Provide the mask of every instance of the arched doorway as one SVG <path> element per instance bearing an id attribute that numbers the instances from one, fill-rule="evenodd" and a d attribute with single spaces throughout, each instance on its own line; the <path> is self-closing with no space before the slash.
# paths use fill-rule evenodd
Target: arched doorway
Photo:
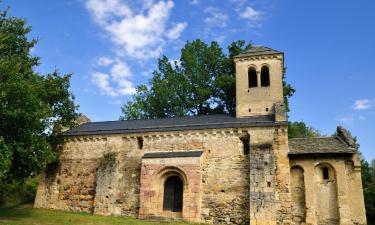
<path id="1" fill-rule="evenodd" d="M 164 188 L 163 209 L 164 210 L 166 210 L 174 212 L 180 212 L 182 211 L 183 201 L 183 183 L 180 177 L 176 176 L 171 176 L 165 181 Z"/>

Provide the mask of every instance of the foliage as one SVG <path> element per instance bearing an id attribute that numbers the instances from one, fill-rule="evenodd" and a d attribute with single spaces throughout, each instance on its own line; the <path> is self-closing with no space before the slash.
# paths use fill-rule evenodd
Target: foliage
<path id="1" fill-rule="evenodd" d="M 232 58 L 237 55 L 242 51 L 251 47 L 251 44 L 241 40 L 231 43 L 228 47 L 228 54 L 225 54 L 222 48 L 214 41 L 209 44 L 205 43 L 199 39 L 189 42 L 189 40 L 181 50 L 180 62 L 175 61 L 171 62 L 165 55 L 158 60 L 158 68 L 153 72 L 153 76 L 149 81 L 149 86 L 143 85 L 138 86 L 136 93 L 131 100 L 122 107 L 123 114 L 120 119 L 134 119 L 157 118 L 181 116 L 188 116 L 214 114 L 235 114 L 235 66 Z M 284 80 L 284 95 L 287 104 L 288 97 L 292 96 L 295 90 L 288 84 Z"/>
<path id="2" fill-rule="evenodd" d="M 117 154 L 113 152 L 107 152 L 109 153 L 105 153 L 101 159 L 100 164 L 100 166 L 104 168 L 108 166 L 113 166 L 116 162 L 116 160 Z"/>
<path id="3" fill-rule="evenodd" d="M 72 212 L 62 211 L 46 209 L 35 209 L 30 205 L 23 205 L 18 207 L 6 208 L 2 208 L 0 211 L 0 224 L 15 225 L 24 224 L 52 225 L 73 225 L 117 225 L 121 224 L 132 225 L 194 225 L 194 223 L 190 223 L 181 221 L 166 222 L 166 221 L 161 222 L 141 220 L 136 219 L 132 217 L 122 216 L 104 216 L 94 215 L 86 213 Z"/>
<path id="4" fill-rule="evenodd" d="M 32 178 L 28 178 L 23 182 L 12 181 L 7 183 L 0 183 L 0 206 L 11 206 L 18 205 L 22 203 L 27 203 L 32 202 L 34 201 L 38 185 L 38 178 L 40 177 L 36 177 Z"/>
<path id="5" fill-rule="evenodd" d="M 288 137 L 291 138 L 300 138 L 317 137 L 321 136 L 320 132 L 314 128 L 307 125 L 302 121 L 298 122 L 289 122 L 288 125 Z"/>
<path id="6" fill-rule="evenodd" d="M 369 164 L 366 160 L 362 159 L 361 162 L 362 182 L 364 194 L 365 203 L 367 220 L 369 225 L 375 224 L 375 168 L 374 166 Z"/>
<path id="7" fill-rule="evenodd" d="M 8 16 L 6 11 L 0 12 L 0 182 L 11 182 L 13 179 L 22 181 L 28 177 L 37 175 L 48 164 L 54 161 L 56 157 L 53 151 L 53 145 L 56 140 L 56 134 L 52 132 L 52 128 L 60 126 L 70 127 L 74 125 L 74 120 L 76 117 L 76 106 L 73 101 L 75 99 L 69 91 L 71 74 L 62 76 L 56 71 L 46 75 L 42 75 L 34 71 L 39 64 L 40 58 L 31 55 L 31 50 L 37 43 L 36 39 L 29 40 L 27 36 L 31 30 L 31 27 L 27 26 L 26 21 L 22 19 Z"/>

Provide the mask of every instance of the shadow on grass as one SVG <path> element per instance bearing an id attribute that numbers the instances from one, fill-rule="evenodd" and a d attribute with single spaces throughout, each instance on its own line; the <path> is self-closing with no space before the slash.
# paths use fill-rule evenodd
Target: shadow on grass
<path id="1" fill-rule="evenodd" d="M 0 222 L 3 221 L 18 220 L 24 218 L 31 217 L 32 215 L 33 205 L 31 204 L 20 204 L 18 205 L 17 205 L 9 207 L 1 207 L 0 210 Z"/>
<path id="2" fill-rule="evenodd" d="M 173 225 L 193 225 L 192 223 L 188 223 L 180 221 L 157 221 L 159 222 L 153 221 L 139 220 L 135 218 L 131 217 L 123 216 L 105 216 L 93 215 L 88 213 L 76 212 L 72 212 L 56 210 L 46 209 L 34 209 L 32 204 L 25 205 L 21 205 L 5 208 L 0 208 L 0 224 L 15 225 L 125 225 Z"/>

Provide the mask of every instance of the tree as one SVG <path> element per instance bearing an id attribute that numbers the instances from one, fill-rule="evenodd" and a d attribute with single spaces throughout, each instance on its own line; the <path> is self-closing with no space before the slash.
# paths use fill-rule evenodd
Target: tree
<path id="1" fill-rule="evenodd" d="M 132 100 L 126 103 L 122 108 L 123 115 L 119 119 L 136 119 L 155 118 L 217 114 L 235 114 L 235 68 L 233 57 L 237 55 L 241 52 L 251 47 L 251 44 L 241 40 L 233 42 L 227 48 L 228 52 L 226 55 L 217 42 L 212 41 L 209 45 L 198 39 L 191 42 L 187 42 L 181 51 L 180 61 L 171 62 L 165 55 L 158 60 L 158 66 L 149 82 L 149 86 L 143 85 L 138 86 L 136 92 Z M 288 98 L 292 96 L 295 91 L 292 86 L 288 84 L 284 81 L 284 96 L 288 111 Z"/>
<path id="2" fill-rule="evenodd" d="M 306 138 L 317 137 L 321 136 L 320 132 L 314 128 L 307 125 L 302 121 L 298 122 L 289 122 L 288 125 L 288 137 L 291 138 Z"/>
<path id="3" fill-rule="evenodd" d="M 366 160 L 362 158 L 361 162 L 362 182 L 362 183 L 364 194 L 366 213 L 368 224 L 371 225 L 375 224 L 375 167 L 369 164 Z"/>
<path id="4" fill-rule="evenodd" d="M 34 71 L 39 64 L 40 60 L 38 57 L 32 56 L 30 52 L 37 42 L 35 39 L 29 40 L 27 36 L 31 29 L 23 19 L 8 16 L 7 10 L 0 12 L 0 181 L 10 180 L 14 179 L 21 180 L 37 174 L 50 163 L 56 159 L 53 149 L 53 145 L 56 140 L 56 133 L 52 132 L 53 128 L 61 126 L 70 127 L 74 126 L 74 120 L 77 115 L 76 111 L 77 107 L 74 103 L 74 97 L 69 91 L 71 74 L 60 76 L 59 72 L 55 71 L 49 74 L 42 75 Z"/>

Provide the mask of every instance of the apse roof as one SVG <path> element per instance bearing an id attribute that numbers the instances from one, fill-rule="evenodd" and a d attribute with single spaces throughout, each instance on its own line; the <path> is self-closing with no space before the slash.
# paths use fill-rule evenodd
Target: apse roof
<path id="1" fill-rule="evenodd" d="M 357 150 L 346 143 L 338 136 L 331 137 L 327 137 L 305 138 L 297 138 L 289 139 L 289 155 L 310 154 L 352 154 L 357 152 Z"/>

